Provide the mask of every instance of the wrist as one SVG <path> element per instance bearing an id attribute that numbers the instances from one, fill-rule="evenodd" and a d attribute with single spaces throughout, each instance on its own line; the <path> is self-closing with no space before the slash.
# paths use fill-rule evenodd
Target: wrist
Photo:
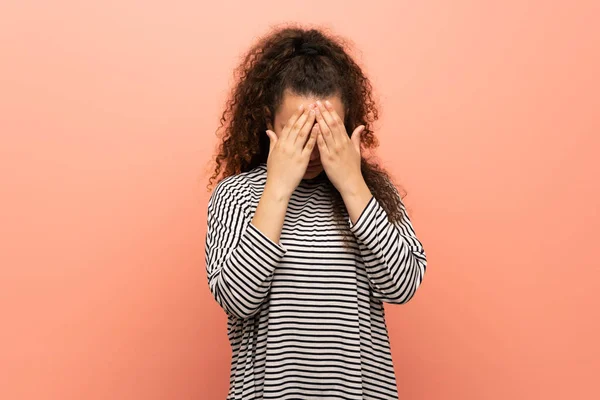
<path id="1" fill-rule="evenodd" d="M 267 197 L 271 200 L 279 202 L 288 202 L 292 194 L 288 192 L 275 185 L 270 184 L 268 180 L 263 191 L 263 197 Z"/>
<path id="2" fill-rule="evenodd" d="M 359 178 L 353 180 L 349 180 L 345 186 L 340 191 L 342 198 L 361 197 L 370 197 L 372 194 L 369 188 L 364 180 L 362 176 Z"/>

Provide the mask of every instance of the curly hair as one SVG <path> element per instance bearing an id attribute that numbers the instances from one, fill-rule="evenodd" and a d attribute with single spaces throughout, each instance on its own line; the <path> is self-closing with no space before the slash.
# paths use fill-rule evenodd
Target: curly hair
<path id="1" fill-rule="evenodd" d="M 236 82 L 227 101 L 216 133 L 219 140 L 218 151 L 214 161 L 214 173 L 210 178 L 207 187 L 210 192 L 216 178 L 216 183 L 229 176 L 248 171 L 267 161 L 269 150 L 269 139 L 265 132 L 268 122 L 273 123 L 272 119 L 281 104 L 286 91 L 302 96 L 313 96 L 322 98 L 339 94 L 345 111 L 344 124 L 350 133 L 359 125 L 366 126 L 361 135 L 361 170 L 365 182 L 388 216 L 389 222 L 401 222 L 404 208 L 401 200 L 406 194 L 404 190 L 396 187 L 388 173 L 373 157 L 367 157 L 364 150 L 371 150 L 379 145 L 372 129 L 379 113 L 374 100 L 370 81 L 346 50 L 350 46 L 347 40 L 319 29 L 288 25 L 282 28 L 277 28 L 261 38 L 243 55 L 241 64 L 233 71 Z M 334 207 L 335 222 L 339 227 L 347 226 L 346 209 L 341 196 L 329 180 L 327 185 Z"/>

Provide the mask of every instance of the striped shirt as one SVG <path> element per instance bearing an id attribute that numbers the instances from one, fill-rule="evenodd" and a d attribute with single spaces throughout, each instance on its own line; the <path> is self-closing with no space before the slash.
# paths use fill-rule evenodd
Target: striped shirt
<path id="1" fill-rule="evenodd" d="M 316 179 L 302 180 L 290 198 L 279 242 L 274 242 L 262 233 L 251 221 L 265 186 L 267 169 L 264 163 L 250 171 L 227 177 L 218 183 L 209 200 L 206 241 L 206 263 L 209 288 L 214 298 L 228 315 L 227 329 L 232 355 L 228 400 L 277 399 L 397 399 L 397 390 L 384 311 L 383 302 L 398 304 L 409 301 L 422 281 L 426 266 L 425 252 L 402 205 L 403 223 L 390 223 L 384 210 L 375 197 L 371 198 L 354 225 L 344 209 L 352 239 L 349 248 L 345 247 L 338 227 L 334 227 L 333 205 L 324 189 L 325 181 Z"/>

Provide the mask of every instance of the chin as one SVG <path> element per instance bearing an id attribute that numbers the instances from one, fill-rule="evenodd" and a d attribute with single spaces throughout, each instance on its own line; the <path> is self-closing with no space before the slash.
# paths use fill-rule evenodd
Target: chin
<path id="1" fill-rule="evenodd" d="M 322 167 L 319 168 L 313 171 L 306 171 L 304 175 L 303 179 L 312 179 L 318 176 L 324 171 Z"/>

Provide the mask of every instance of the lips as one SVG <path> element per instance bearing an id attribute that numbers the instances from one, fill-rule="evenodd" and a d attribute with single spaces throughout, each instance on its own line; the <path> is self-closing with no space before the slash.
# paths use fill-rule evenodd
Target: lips
<path id="1" fill-rule="evenodd" d="M 307 167 L 307 168 L 312 169 L 313 169 L 319 166 L 321 164 L 309 164 Z"/>

